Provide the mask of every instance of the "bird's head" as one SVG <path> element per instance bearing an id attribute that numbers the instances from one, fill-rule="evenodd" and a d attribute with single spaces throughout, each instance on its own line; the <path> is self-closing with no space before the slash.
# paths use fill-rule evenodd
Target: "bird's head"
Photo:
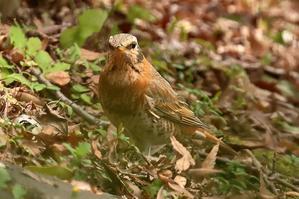
<path id="1" fill-rule="evenodd" d="M 113 61 L 121 62 L 124 64 L 135 65 L 141 62 L 144 58 L 140 48 L 136 37 L 130 34 L 122 33 L 121 33 L 109 37 L 109 43 L 110 50 L 109 54 L 111 58 L 112 59 L 116 59 Z"/>

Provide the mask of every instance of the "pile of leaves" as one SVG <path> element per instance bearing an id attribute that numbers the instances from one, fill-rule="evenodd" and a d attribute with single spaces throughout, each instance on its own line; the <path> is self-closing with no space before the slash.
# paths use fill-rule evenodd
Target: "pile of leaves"
<path id="1" fill-rule="evenodd" d="M 77 189 L 89 190 L 95 193 L 107 192 L 129 198 L 232 198 L 236 197 L 251 198 L 299 198 L 299 55 L 299 25 L 298 2 L 294 0 L 267 0 L 217 1 L 199 0 L 177 1 L 165 0 L 159 2 L 142 0 L 98 1 L 46 1 L 16 0 L 6 4 L 9 10 L 0 5 L 2 20 L 0 30 L 0 160 L 13 163 L 35 172 L 54 176 L 68 181 Z M 130 141 L 121 127 L 116 128 L 111 125 L 103 113 L 97 99 L 97 84 L 100 72 L 106 61 L 106 43 L 109 36 L 121 32 L 128 32 L 138 37 L 140 45 L 145 55 L 186 101 L 195 113 L 212 128 L 214 133 L 232 146 L 239 153 L 233 156 L 219 146 L 188 138 L 179 141 L 172 136 L 170 144 L 162 147 L 149 156 L 144 156 Z M 16 185 L 12 191 L 16 198 L 25 198 L 26 190 Z M 0 188 L 5 187 L 7 172 L 0 167 Z"/>

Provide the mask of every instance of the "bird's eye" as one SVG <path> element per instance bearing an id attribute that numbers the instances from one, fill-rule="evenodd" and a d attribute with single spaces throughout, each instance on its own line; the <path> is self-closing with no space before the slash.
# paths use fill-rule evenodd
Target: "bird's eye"
<path id="1" fill-rule="evenodd" d="M 133 43 L 129 45 L 128 44 L 127 49 L 135 49 L 137 45 L 136 43 Z"/>

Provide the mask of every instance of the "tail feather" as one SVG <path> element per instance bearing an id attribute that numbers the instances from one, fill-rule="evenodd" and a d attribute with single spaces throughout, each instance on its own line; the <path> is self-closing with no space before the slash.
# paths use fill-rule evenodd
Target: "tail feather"
<path id="1" fill-rule="evenodd" d="M 223 148 L 229 152 L 235 155 L 238 153 L 228 145 L 225 143 L 220 139 L 210 133 L 205 130 L 200 131 L 198 130 L 194 132 L 196 133 L 195 134 L 201 138 L 202 138 L 216 144 L 219 142 L 221 147 Z"/>

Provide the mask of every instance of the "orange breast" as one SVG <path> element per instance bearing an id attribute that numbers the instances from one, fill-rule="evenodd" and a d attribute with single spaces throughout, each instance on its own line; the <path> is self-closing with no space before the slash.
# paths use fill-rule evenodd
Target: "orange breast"
<path id="1" fill-rule="evenodd" d="M 148 79 L 142 74 L 139 75 L 138 78 L 131 82 L 129 81 L 124 82 L 124 78 L 130 79 L 130 75 L 137 75 L 135 74 L 129 74 L 135 71 L 122 71 L 104 70 L 101 74 L 99 84 L 99 91 L 100 101 L 104 110 L 104 111 L 108 111 L 112 113 L 127 114 L 131 114 L 144 107 L 145 99 L 145 92 L 147 85 Z"/>

